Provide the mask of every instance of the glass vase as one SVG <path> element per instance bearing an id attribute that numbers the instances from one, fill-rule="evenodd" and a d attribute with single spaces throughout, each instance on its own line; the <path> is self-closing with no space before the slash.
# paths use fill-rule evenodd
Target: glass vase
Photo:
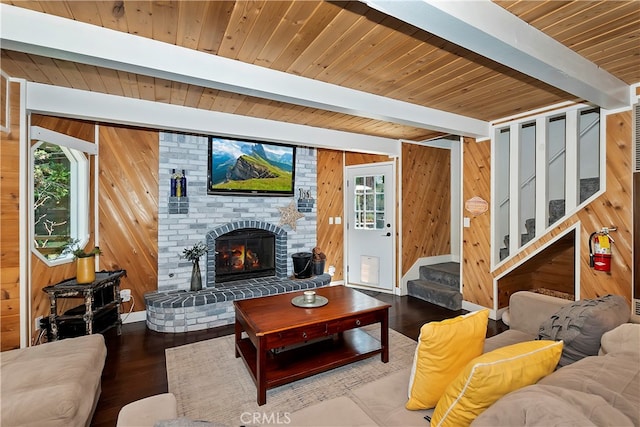
<path id="1" fill-rule="evenodd" d="M 199 263 L 199 259 L 196 259 L 193 263 L 192 273 L 191 277 L 190 290 L 193 291 L 197 291 L 202 289 L 202 281 L 200 268 Z"/>

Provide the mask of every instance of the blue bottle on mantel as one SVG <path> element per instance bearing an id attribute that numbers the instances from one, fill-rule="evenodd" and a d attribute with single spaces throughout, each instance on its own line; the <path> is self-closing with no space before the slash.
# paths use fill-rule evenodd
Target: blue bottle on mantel
<path id="1" fill-rule="evenodd" d="M 172 171 L 170 185 L 171 185 L 170 190 L 170 196 L 172 197 L 176 197 L 177 195 L 177 179 L 175 167 Z"/>
<path id="2" fill-rule="evenodd" d="M 182 171 L 181 179 L 180 177 L 181 183 L 181 196 L 183 197 L 187 197 L 187 180 L 184 168 Z"/>

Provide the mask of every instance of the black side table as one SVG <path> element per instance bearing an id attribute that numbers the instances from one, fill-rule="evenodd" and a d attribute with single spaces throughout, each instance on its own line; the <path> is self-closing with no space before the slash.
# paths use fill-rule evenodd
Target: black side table
<path id="1" fill-rule="evenodd" d="M 84 324 L 84 334 L 102 333 L 115 326 L 120 336 L 122 323 L 120 313 L 120 279 L 127 274 L 125 270 L 96 272 L 96 278 L 92 283 L 84 284 L 78 284 L 75 278 L 66 280 L 54 285 L 48 286 L 42 289 L 49 295 L 50 305 L 50 313 L 49 317 L 52 341 L 71 336 L 84 335 L 77 332 L 77 326 Z M 57 314 L 57 302 L 58 298 L 84 298 L 84 305 L 67 311 L 63 314 Z"/>

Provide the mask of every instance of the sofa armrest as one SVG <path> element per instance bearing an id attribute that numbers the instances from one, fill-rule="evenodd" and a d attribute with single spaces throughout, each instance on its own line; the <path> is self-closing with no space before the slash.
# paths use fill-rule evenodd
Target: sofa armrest
<path id="1" fill-rule="evenodd" d="M 601 338 L 601 346 L 599 351 L 599 355 L 605 355 L 610 353 L 627 352 L 640 353 L 640 324 L 625 323 L 603 334 Z"/>
<path id="2" fill-rule="evenodd" d="M 511 295 L 509 307 L 510 323 L 510 328 L 526 333 L 530 335 L 537 336 L 541 324 L 561 308 L 572 303 L 572 301 L 551 296 L 528 291 L 518 291 Z"/>

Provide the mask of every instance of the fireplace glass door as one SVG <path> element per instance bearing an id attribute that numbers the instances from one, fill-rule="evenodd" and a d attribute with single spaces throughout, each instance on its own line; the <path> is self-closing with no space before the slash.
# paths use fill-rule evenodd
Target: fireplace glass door
<path id="1" fill-rule="evenodd" d="M 216 239 L 216 282 L 218 283 L 251 278 L 271 276 L 275 275 L 275 236 L 268 231 L 257 229 L 240 229 L 221 236 Z"/>

